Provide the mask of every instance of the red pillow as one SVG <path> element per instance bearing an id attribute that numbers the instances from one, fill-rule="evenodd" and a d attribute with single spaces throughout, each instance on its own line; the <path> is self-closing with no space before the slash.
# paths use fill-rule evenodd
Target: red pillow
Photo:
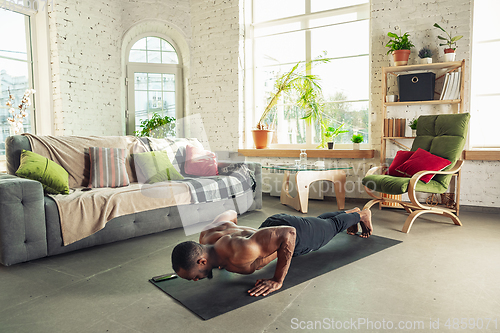
<path id="1" fill-rule="evenodd" d="M 189 175 L 200 176 L 213 176 L 218 175 L 218 170 L 216 156 L 213 152 L 201 149 L 194 146 L 188 144 L 186 147 L 186 161 L 184 167 L 184 172 Z"/>
<path id="2" fill-rule="evenodd" d="M 416 152 L 405 162 L 396 169 L 396 171 L 400 172 L 406 176 L 409 177 L 413 176 L 417 172 L 426 170 L 429 171 L 439 171 L 450 165 L 452 163 L 450 161 L 441 157 L 432 154 L 420 148 L 418 148 Z M 425 183 L 428 183 L 432 178 L 435 174 L 427 174 L 419 179 Z"/>
<path id="3" fill-rule="evenodd" d="M 401 177 L 402 175 L 401 173 L 396 171 L 396 169 L 410 158 L 414 153 L 414 151 L 398 151 L 393 161 L 389 167 L 387 174 L 391 175 L 392 176 Z"/>

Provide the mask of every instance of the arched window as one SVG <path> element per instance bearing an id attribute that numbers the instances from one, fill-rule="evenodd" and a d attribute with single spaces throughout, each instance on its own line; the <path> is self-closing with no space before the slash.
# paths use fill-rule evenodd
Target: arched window
<path id="1" fill-rule="evenodd" d="M 132 134 L 136 131 L 140 131 L 141 120 L 149 119 L 156 113 L 163 117 L 167 116 L 179 119 L 183 116 L 182 93 L 182 68 L 179 56 L 173 43 L 156 36 L 146 36 L 133 42 L 128 54 L 127 65 L 127 99 L 128 109 L 126 114 L 127 120 L 127 134 Z"/>

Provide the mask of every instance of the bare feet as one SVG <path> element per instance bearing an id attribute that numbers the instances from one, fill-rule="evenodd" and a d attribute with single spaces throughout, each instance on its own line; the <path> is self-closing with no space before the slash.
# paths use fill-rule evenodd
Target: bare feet
<path id="1" fill-rule="evenodd" d="M 373 227 L 371 221 L 371 212 L 369 209 L 365 209 L 367 210 L 364 210 L 359 213 L 360 217 L 360 223 L 362 230 L 360 237 L 364 238 L 368 238 L 373 232 Z"/>
<path id="2" fill-rule="evenodd" d="M 346 229 L 347 234 L 352 235 L 356 235 L 359 229 L 357 224 Z M 354 207 L 356 208 L 347 211 L 344 213 L 349 213 L 360 212 L 360 209 L 358 207 Z"/>

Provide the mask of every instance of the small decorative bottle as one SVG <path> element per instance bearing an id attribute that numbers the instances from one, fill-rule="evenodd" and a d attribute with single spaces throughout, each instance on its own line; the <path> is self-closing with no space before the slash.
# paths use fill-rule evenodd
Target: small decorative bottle
<path id="1" fill-rule="evenodd" d="M 300 166 L 302 169 L 306 169 L 307 167 L 307 156 L 306 149 L 301 149 L 300 158 Z"/>

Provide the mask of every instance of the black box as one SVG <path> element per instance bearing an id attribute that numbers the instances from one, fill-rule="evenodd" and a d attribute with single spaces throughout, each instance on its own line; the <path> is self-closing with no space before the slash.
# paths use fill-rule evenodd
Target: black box
<path id="1" fill-rule="evenodd" d="M 399 75 L 397 76 L 399 95 L 399 101 L 403 102 L 412 101 L 421 101 L 432 100 L 434 99 L 435 77 L 435 73 L 429 72 L 422 73 L 418 73 Z"/>

